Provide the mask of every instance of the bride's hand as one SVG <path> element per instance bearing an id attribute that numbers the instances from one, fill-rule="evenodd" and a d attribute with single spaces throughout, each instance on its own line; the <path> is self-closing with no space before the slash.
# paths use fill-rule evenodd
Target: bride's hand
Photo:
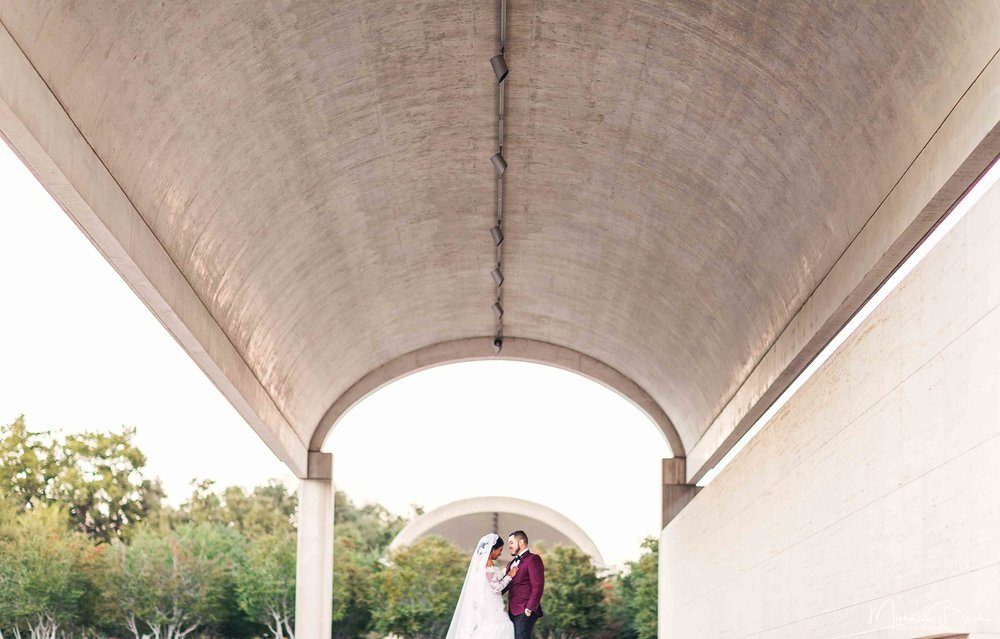
<path id="1" fill-rule="evenodd" d="M 517 575 L 518 569 L 518 565 L 517 567 L 516 565 L 511 567 L 511 568 L 508 572 L 508 576 L 512 577 L 512 578 Z"/>

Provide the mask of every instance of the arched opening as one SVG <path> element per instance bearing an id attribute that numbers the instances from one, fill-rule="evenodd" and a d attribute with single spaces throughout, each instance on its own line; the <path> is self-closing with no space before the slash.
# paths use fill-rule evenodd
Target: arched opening
<path id="1" fill-rule="evenodd" d="M 400 378 L 354 406 L 331 434 L 324 449 L 334 454 L 334 482 L 352 496 L 379 501 L 397 512 L 415 503 L 429 510 L 460 500 L 487 495 L 517 498 L 545 504 L 576 523 L 592 538 L 609 565 L 618 565 L 637 556 L 642 538 L 660 533 L 661 463 L 672 452 L 658 429 L 649 428 L 649 417 L 615 392 L 580 375 L 544 365 L 507 361 L 476 361 L 439 366 Z"/>
<path id="2" fill-rule="evenodd" d="M 506 497 L 479 497 L 452 502 L 416 517 L 396 536 L 389 546 L 390 551 L 410 545 L 428 536 L 435 535 L 443 537 L 460 548 L 472 548 L 486 530 L 503 535 L 515 530 L 532 530 L 531 540 L 533 544 L 546 547 L 557 545 L 573 546 L 587 554 L 599 568 L 605 563 L 599 550 L 589 536 L 573 522 L 553 509 L 528 500 Z"/>
<path id="3" fill-rule="evenodd" d="M 507 338 L 502 353 L 491 357 L 484 356 L 491 350 L 491 337 L 459 340 L 437 344 L 405 354 L 368 373 L 334 401 L 315 429 L 310 445 L 311 450 L 320 450 L 334 427 L 353 406 L 381 388 L 395 381 L 424 370 L 448 364 L 484 360 L 514 361 L 541 364 L 572 372 L 611 389 L 630 402 L 656 426 L 669 445 L 673 457 L 683 457 L 684 447 L 676 428 L 670 418 L 660 406 L 644 389 L 622 373 L 602 362 L 583 353 L 557 345 L 530 339 Z"/>

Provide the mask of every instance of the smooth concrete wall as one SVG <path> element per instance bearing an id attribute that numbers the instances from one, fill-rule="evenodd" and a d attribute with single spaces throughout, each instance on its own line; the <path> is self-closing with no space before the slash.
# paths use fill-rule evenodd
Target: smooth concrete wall
<path id="1" fill-rule="evenodd" d="M 744 450 L 741 454 L 662 531 L 661 545 L 660 636 L 670 639 L 744 638 L 903 639 L 969 633 L 1000 633 L 1000 252 L 1000 187 L 994 187 Z"/>

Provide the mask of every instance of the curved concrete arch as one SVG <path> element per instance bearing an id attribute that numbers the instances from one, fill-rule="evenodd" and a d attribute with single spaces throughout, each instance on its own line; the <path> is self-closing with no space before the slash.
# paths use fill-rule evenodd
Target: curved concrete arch
<path id="1" fill-rule="evenodd" d="M 616 392 L 645 414 L 656 426 L 669 445 L 674 457 L 684 456 L 684 446 L 674 425 L 664 410 L 643 388 L 619 371 L 596 359 L 572 349 L 536 340 L 517 338 L 505 338 L 502 352 L 492 355 L 492 337 L 464 339 L 440 343 L 405 354 L 369 372 L 338 397 L 326 412 L 313 433 L 310 444 L 310 450 L 320 450 L 333 428 L 352 407 L 376 391 L 393 382 L 418 372 L 451 363 L 495 359 L 543 364 L 578 374 Z"/>
<path id="2" fill-rule="evenodd" d="M 389 549 L 394 550 L 411 544 L 428 534 L 441 534 L 441 528 L 451 522 L 478 515 L 498 514 L 512 516 L 516 520 L 538 522 L 560 533 L 565 539 L 547 539 L 533 534 L 530 525 L 523 526 L 533 543 L 537 540 L 563 542 L 567 540 L 582 551 L 591 556 L 596 564 L 601 567 L 605 565 L 602 555 L 594 542 L 577 524 L 555 510 L 534 502 L 516 498 L 492 496 L 471 498 L 450 503 L 419 516 L 404 528 L 390 544 Z M 486 531 L 480 522 L 480 527 L 470 533 L 475 536 L 458 545 L 471 547 Z M 500 535 L 511 531 L 501 530 Z"/>

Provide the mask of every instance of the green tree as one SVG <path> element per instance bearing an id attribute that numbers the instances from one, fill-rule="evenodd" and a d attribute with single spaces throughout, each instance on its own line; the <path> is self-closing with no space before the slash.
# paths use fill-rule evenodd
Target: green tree
<path id="1" fill-rule="evenodd" d="M 407 519 L 393 514 L 380 504 L 366 504 L 360 507 L 354 504 L 346 494 L 338 490 L 335 495 L 335 536 L 350 539 L 353 543 L 355 550 L 374 561 L 382 557 L 391 542 L 406 524 Z"/>
<path id="2" fill-rule="evenodd" d="M 220 494 L 215 488 L 214 480 L 201 479 L 191 481 L 192 492 L 186 501 L 181 504 L 173 523 L 177 526 L 184 524 L 204 524 L 225 526 L 230 522 Z"/>
<path id="3" fill-rule="evenodd" d="M 183 526 L 174 532 L 140 530 L 130 544 L 117 543 L 108 554 L 108 578 L 105 582 L 108 604 L 118 611 L 120 624 L 136 639 L 151 635 L 160 639 L 181 639 L 198 630 L 220 626 L 230 620 L 233 609 L 238 609 L 235 599 L 235 566 L 242 562 L 243 540 L 237 533 L 224 527 L 203 524 Z"/>
<path id="4" fill-rule="evenodd" d="M 236 579 L 240 606 L 248 617 L 265 626 L 274 637 L 293 636 L 294 628 L 295 562 L 296 539 L 293 530 L 280 533 L 250 537 L 245 564 Z M 366 553 L 359 552 L 352 535 L 339 535 L 335 537 L 333 599 L 333 636 L 337 639 L 348 639 L 363 636 L 370 630 L 372 618 L 371 610 L 374 600 L 374 575 L 378 572 L 379 564 Z M 229 505 L 231 500 L 223 498 L 223 503 Z"/>
<path id="5" fill-rule="evenodd" d="M 620 639 L 655 639 L 657 635 L 658 607 L 658 540 L 650 536 L 642 544 L 643 552 L 638 561 L 627 563 L 624 572 L 615 578 L 608 606 L 612 623 L 617 629 L 616 637 Z"/>
<path id="6" fill-rule="evenodd" d="M 47 432 L 36 432 L 28 430 L 24 415 L 20 415 L 12 424 L 0 425 L 0 497 L 22 511 L 49 502 L 47 489 L 59 470 L 59 463 L 51 435 Z"/>
<path id="7" fill-rule="evenodd" d="M 215 487 L 215 482 L 210 480 L 195 480 L 191 494 L 173 517 L 175 524 L 188 523 L 203 523 L 227 526 L 233 528 L 249 538 L 265 535 L 283 534 L 293 531 L 298 497 L 278 481 L 273 480 L 248 492 L 237 486 L 228 487 L 219 492 Z"/>
<path id="8" fill-rule="evenodd" d="M 539 621 L 537 630 L 540 635 L 562 639 L 595 637 L 603 631 L 605 622 L 604 589 L 590 556 L 575 547 L 555 546 L 543 556 L 546 569 L 546 585 L 543 608 L 546 615 Z"/>
<path id="9" fill-rule="evenodd" d="M 297 495 L 275 479 L 256 487 L 248 494 L 241 487 L 229 487 L 223 493 L 223 501 L 226 519 L 248 538 L 264 535 L 278 535 L 293 532 L 297 506 Z"/>
<path id="10" fill-rule="evenodd" d="M 146 463 L 146 457 L 134 444 L 135 428 L 128 428 L 119 433 L 104 433 L 90 432 L 67 436 L 59 449 L 58 455 L 60 470 L 52 482 L 51 499 L 67 506 L 71 523 L 77 529 L 100 541 L 109 542 L 114 539 L 127 537 L 131 526 L 145 518 L 152 502 L 158 505 L 162 495 L 162 488 L 144 478 L 142 471 Z M 160 494 L 152 495 L 153 490 L 159 490 Z"/>
<path id="11" fill-rule="evenodd" d="M 429 537 L 393 553 L 389 556 L 389 565 L 376 577 L 376 586 L 379 594 L 372 609 L 375 630 L 382 633 L 390 633 L 409 639 L 438 639 L 445 636 L 463 584 L 468 562 L 464 553 L 440 537 Z"/>
<path id="12" fill-rule="evenodd" d="M 21 416 L 11 424 L 0 428 L 0 498 L 13 504 L 22 512 L 44 504 L 57 504 L 66 508 L 71 526 L 101 542 L 128 536 L 129 527 L 146 517 L 150 510 L 159 506 L 163 493 L 159 483 L 146 480 L 142 472 L 146 462 L 145 457 L 134 444 L 135 429 L 125 429 L 119 433 L 85 433 L 67 436 L 63 441 L 56 441 L 48 432 L 32 431 L 27 428 L 25 418 Z"/>
<path id="13" fill-rule="evenodd" d="M 239 607 L 252 620 L 266 627 L 276 639 L 286 636 L 294 639 L 295 590 L 296 568 L 296 540 L 294 534 L 287 532 L 280 534 L 259 536 L 249 542 L 243 564 L 235 577 Z"/>
<path id="14" fill-rule="evenodd" d="M 104 547 L 96 547 L 83 535 L 67 531 L 66 516 L 55 507 L 37 506 L 30 511 L 13 518 L 6 518 L 0 533 L 0 631 L 19 637 L 26 634 L 33 639 L 69 636 L 83 630 L 94 621 L 100 560 Z"/>
<path id="15" fill-rule="evenodd" d="M 380 565 L 358 551 L 352 538 L 336 536 L 334 547 L 333 620 L 333 639 L 352 639 L 362 636 L 371 629 L 372 619 L 372 610 L 375 600 L 375 581 Z"/>
<path id="16" fill-rule="evenodd" d="M 602 637 L 609 639 L 636 639 L 632 613 L 628 607 L 623 590 L 623 575 L 619 574 L 607 579 L 605 583 L 605 606 L 607 617 L 606 630 Z"/>
<path id="17" fill-rule="evenodd" d="M 161 480 L 158 477 L 148 481 L 143 498 L 145 513 L 143 519 L 139 522 L 141 526 L 157 528 L 170 527 L 176 519 L 176 510 L 164 502 L 167 496 Z"/>
<path id="18" fill-rule="evenodd" d="M 658 635 L 657 631 L 658 613 L 658 585 L 659 575 L 658 540 L 651 537 L 644 540 L 643 547 L 645 551 L 638 561 L 630 565 L 630 571 L 628 578 L 633 594 L 630 607 L 633 613 L 634 626 L 638 639 L 655 639 Z"/>

